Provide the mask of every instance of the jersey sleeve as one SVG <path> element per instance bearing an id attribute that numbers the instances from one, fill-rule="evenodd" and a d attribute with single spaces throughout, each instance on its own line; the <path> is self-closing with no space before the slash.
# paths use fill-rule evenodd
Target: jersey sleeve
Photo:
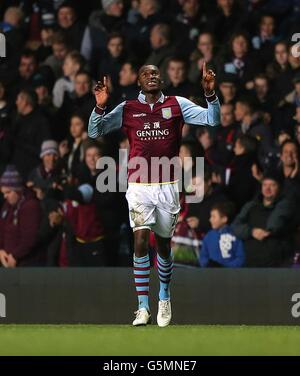
<path id="1" fill-rule="evenodd" d="M 219 101 L 217 97 L 212 101 L 207 100 L 208 105 L 207 109 L 202 107 L 183 97 L 177 96 L 176 95 L 176 99 L 179 104 L 183 117 L 185 123 L 192 125 L 203 125 L 216 126 L 220 124 L 220 105 Z"/>
<path id="2" fill-rule="evenodd" d="M 117 106 L 109 113 L 105 114 L 105 110 L 103 111 L 96 107 L 92 112 L 89 119 L 88 128 L 88 136 L 91 138 L 96 138 L 98 137 L 120 129 L 122 126 L 123 112 L 124 106 L 126 102 L 124 101 Z"/>

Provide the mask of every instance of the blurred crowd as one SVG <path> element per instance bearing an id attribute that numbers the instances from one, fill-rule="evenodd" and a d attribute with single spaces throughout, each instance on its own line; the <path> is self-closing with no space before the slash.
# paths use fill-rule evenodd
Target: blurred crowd
<path id="1" fill-rule="evenodd" d="M 6 38 L 6 57 L 0 57 L 0 266 L 122 266 L 132 264 L 132 235 L 129 225 L 127 204 L 124 193 L 100 192 L 95 188 L 98 174 L 97 161 L 106 155 L 114 158 L 118 169 L 118 149 L 128 149 L 128 140 L 122 130 L 92 141 L 87 135 L 87 122 L 95 104 L 93 89 L 96 82 L 107 75 L 110 94 L 109 110 L 126 99 L 135 99 L 140 91 L 137 83 L 138 69 L 144 64 L 156 64 L 162 72 L 164 94 L 183 96 L 202 106 L 206 106 L 201 84 L 203 62 L 217 73 L 217 93 L 221 103 L 221 125 L 216 127 L 184 125 L 180 156 L 183 170 L 192 170 L 192 187 L 181 195 L 182 208 L 173 239 L 173 251 L 176 264 L 206 267 L 300 267 L 300 174 L 299 165 L 300 125 L 300 44 L 296 35 L 300 21 L 300 0 L 92 0 L 88 1 L 38 0 L 2 0 L 0 4 L 0 31 Z M 185 199 L 197 185 L 203 188 L 204 198 L 200 203 L 188 204 Z M 195 157 L 205 157 L 205 175 L 201 178 L 195 174 Z M 155 254 L 155 242 L 153 237 L 149 245 Z M 183 161 L 188 155 L 194 162 L 187 164 Z"/>

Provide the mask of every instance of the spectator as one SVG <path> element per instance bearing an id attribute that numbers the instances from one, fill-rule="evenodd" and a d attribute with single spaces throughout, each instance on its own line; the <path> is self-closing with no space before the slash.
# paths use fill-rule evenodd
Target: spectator
<path id="1" fill-rule="evenodd" d="M 239 123 L 242 133 L 249 135 L 255 138 L 259 142 L 258 155 L 259 161 L 263 166 L 265 162 L 265 158 L 272 149 L 272 135 L 269 126 L 265 124 L 262 115 L 259 111 L 255 111 L 255 106 L 251 100 L 247 98 L 241 98 L 236 102 L 235 109 L 235 120 Z"/>
<path id="2" fill-rule="evenodd" d="M 238 82 L 236 77 L 235 74 L 230 73 L 226 73 L 222 75 L 221 76 L 219 80 L 219 87 L 220 91 L 221 103 L 228 104 L 235 104 L 236 100 Z"/>
<path id="3" fill-rule="evenodd" d="M 85 26 L 83 22 L 79 19 L 75 8 L 71 1 L 66 1 L 58 8 L 57 15 L 58 31 L 60 31 L 65 35 L 69 45 L 72 50 L 80 51 L 85 58 L 89 59 L 90 55 L 90 35 L 88 27 Z"/>
<path id="4" fill-rule="evenodd" d="M 129 30 L 130 45 L 130 49 L 137 52 L 137 58 L 143 63 L 151 52 L 150 37 L 150 33 L 154 25 L 161 23 L 165 21 L 164 17 L 159 13 L 161 5 L 158 0 L 140 0 L 139 2 L 138 13 L 136 22 Z"/>
<path id="5" fill-rule="evenodd" d="M 11 98 L 15 99 L 17 95 L 21 89 L 31 89 L 33 84 L 34 79 L 38 76 L 42 75 L 46 81 L 47 80 L 50 85 L 52 81 L 51 72 L 45 66 L 45 69 L 41 68 L 39 71 L 38 67 L 38 63 L 37 58 L 35 52 L 30 50 L 26 50 L 22 52 L 18 68 L 18 72 L 17 76 L 13 71 L 14 78 L 13 82 L 8 82 L 10 85 L 10 90 L 8 94 Z"/>
<path id="6" fill-rule="evenodd" d="M 26 90 L 22 90 L 18 95 L 16 102 L 17 111 L 17 115 L 14 121 L 12 129 L 13 150 L 12 161 L 18 170 L 24 180 L 26 180 L 30 172 L 41 162 L 39 158 L 42 142 L 50 138 L 50 128 L 48 120 L 40 111 L 37 105 L 37 96 L 34 91 Z"/>
<path id="7" fill-rule="evenodd" d="M 54 133 L 55 139 L 60 141 L 64 139 L 68 136 L 69 128 L 65 126 L 69 124 L 71 115 L 76 112 L 80 112 L 85 119 L 86 122 L 89 117 L 91 112 L 95 105 L 95 101 L 94 96 L 92 92 L 92 81 L 91 77 L 89 73 L 85 71 L 80 71 L 75 75 L 74 86 L 74 91 L 65 93 L 63 104 L 58 111 L 57 116 L 58 121 L 54 128 Z"/>
<path id="8" fill-rule="evenodd" d="M 77 201 L 67 199 L 64 203 L 64 224 L 66 240 L 62 245 L 59 262 L 61 266 L 69 266 L 98 267 L 107 265 L 107 254 L 104 243 L 105 233 L 102 222 L 99 217 L 93 198 L 93 187 L 87 184 L 83 184 L 78 187 L 79 196 Z"/>
<path id="9" fill-rule="evenodd" d="M 139 90 L 137 83 L 138 73 L 138 66 L 134 62 L 128 61 L 123 64 L 119 74 L 119 81 L 117 87 L 113 93 L 113 104 L 116 105 L 126 100 L 134 99 L 137 97 Z"/>
<path id="10" fill-rule="evenodd" d="M 273 98 L 270 91 L 270 86 L 269 81 L 266 75 L 262 74 L 259 74 L 254 77 L 254 94 L 258 109 L 271 115 L 272 114 L 273 102 Z"/>
<path id="11" fill-rule="evenodd" d="M 180 58 L 173 57 L 168 61 L 167 70 L 167 81 L 169 83 L 164 91 L 166 95 L 174 95 L 181 96 L 189 98 L 197 93 L 196 87 L 187 79 L 187 73 L 186 62 Z"/>
<path id="12" fill-rule="evenodd" d="M 234 117 L 234 106 L 231 104 L 222 104 L 221 107 L 221 127 L 218 128 L 216 132 L 216 146 L 217 152 L 220 156 L 221 163 L 223 166 L 227 166 L 233 158 L 233 150 L 234 146 L 237 136 L 239 130 Z"/>
<path id="13" fill-rule="evenodd" d="M 127 57 L 127 53 L 125 48 L 124 39 L 120 33 L 114 32 L 109 34 L 107 40 L 107 48 L 104 53 L 101 51 L 97 51 L 98 53 L 93 56 L 91 64 L 93 77 L 98 81 L 102 76 L 108 76 L 111 82 L 112 90 L 116 88 L 118 84 L 119 74 L 122 65 L 125 61 Z"/>
<path id="14" fill-rule="evenodd" d="M 56 81 L 53 90 L 53 103 L 55 107 L 59 108 L 62 106 L 65 93 L 67 92 L 71 93 L 74 89 L 75 77 L 78 72 L 83 68 L 84 64 L 84 60 L 82 56 L 76 51 L 72 51 L 66 55 L 64 60 L 63 67 L 64 76 Z"/>
<path id="15" fill-rule="evenodd" d="M 92 12 L 89 18 L 89 27 L 91 40 L 92 54 L 93 56 L 98 51 L 100 56 L 103 54 L 106 48 L 108 35 L 114 32 L 118 32 L 122 33 L 125 31 L 126 23 L 123 16 L 124 7 L 123 0 L 102 0 L 102 7 L 103 9 Z"/>
<path id="16" fill-rule="evenodd" d="M 178 51 L 186 58 L 190 55 L 194 48 L 195 42 L 200 33 L 205 27 L 207 23 L 207 15 L 202 2 L 198 0 L 188 0 L 181 2 L 182 11 L 177 15 L 174 25 L 174 30 L 176 38 Z"/>
<path id="17" fill-rule="evenodd" d="M 52 38 L 52 54 L 46 58 L 43 64 L 49 66 L 52 70 L 54 74 L 55 79 L 56 79 L 60 78 L 63 74 L 63 68 L 62 70 L 64 60 L 69 52 L 70 52 L 70 48 L 67 42 L 66 36 L 61 32 L 55 32 Z"/>
<path id="18" fill-rule="evenodd" d="M 213 33 L 220 44 L 225 43 L 229 40 L 230 36 L 235 32 L 240 29 L 244 21 L 244 16 L 239 6 L 237 1 L 233 0 L 217 0 L 217 10 L 213 13 L 208 21 L 208 24 Z"/>
<path id="19" fill-rule="evenodd" d="M 232 203 L 228 202 L 224 202 L 213 206 L 210 213 L 210 221 L 212 228 L 206 235 L 203 240 L 200 252 L 200 265 L 203 267 L 221 267 L 234 268 L 243 266 L 245 259 L 243 242 L 234 235 L 229 224 L 232 221 L 234 212 L 234 207 Z"/>
<path id="20" fill-rule="evenodd" d="M 285 41 L 281 41 L 276 43 L 274 51 L 274 56 L 273 61 L 268 64 L 266 71 L 267 76 L 270 80 L 275 94 L 274 99 L 275 103 L 277 103 L 285 97 L 293 88 L 291 81 L 293 77 L 293 72 L 288 60 L 288 45 Z"/>
<path id="21" fill-rule="evenodd" d="M 235 156 L 234 157 L 229 165 L 229 169 L 226 170 L 227 174 L 226 173 L 227 194 L 230 199 L 234 201 L 238 210 L 247 202 L 251 200 L 256 192 L 257 188 L 257 181 L 252 175 L 252 167 L 256 162 L 256 153 L 257 143 L 255 139 L 250 136 L 240 135 L 235 142 L 234 151 Z"/>
<path id="22" fill-rule="evenodd" d="M 212 228 L 209 221 L 211 208 L 212 208 L 214 204 L 228 200 L 225 195 L 217 185 L 213 185 L 212 177 L 212 169 L 206 168 L 204 172 L 204 178 L 194 175 L 192 182 L 196 195 L 198 190 L 200 197 L 204 198 L 200 202 L 191 204 L 188 207 L 186 216 L 186 220 L 189 226 L 193 229 L 195 229 L 200 239 Z"/>
<path id="23" fill-rule="evenodd" d="M 257 58 L 258 57 L 254 57 L 250 50 L 249 43 L 248 39 L 246 34 L 242 32 L 238 32 L 232 36 L 229 42 L 229 46 L 230 50 L 227 56 L 225 55 L 224 61 L 224 65 L 222 68 L 221 73 L 231 73 L 235 75 L 241 88 L 252 89 L 254 76 L 260 71 L 259 62 Z"/>
<path id="24" fill-rule="evenodd" d="M 62 162 L 59 161 L 59 157 L 58 144 L 53 140 L 47 140 L 42 143 L 40 156 L 42 163 L 31 172 L 26 183 L 27 187 L 39 187 L 46 195 L 48 190 L 54 188 L 54 184 L 61 184 L 63 177 L 65 173 Z"/>
<path id="25" fill-rule="evenodd" d="M 17 266 L 36 266 L 40 265 L 44 255 L 39 252 L 35 247 L 38 229 L 41 216 L 39 202 L 30 195 L 23 187 L 21 177 L 14 166 L 9 165 L 1 177 L 0 181 L 1 191 L 4 196 L 5 202 L 1 210 L 0 223 L 0 262 L 4 268 L 13 268 Z"/>
<path id="26" fill-rule="evenodd" d="M 32 88 L 34 89 L 37 96 L 39 109 L 40 109 L 44 116 L 53 124 L 53 122 L 56 111 L 55 107 L 53 106 L 52 99 L 52 92 L 48 83 L 41 75 L 36 75 L 34 79 L 32 84 Z M 53 131 L 53 126 L 52 129 Z"/>
<path id="27" fill-rule="evenodd" d="M 151 30 L 150 36 L 150 40 L 152 52 L 148 57 L 145 64 L 155 65 L 158 66 L 161 72 L 161 76 L 163 80 L 167 80 L 166 69 L 167 71 L 168 60 L 174 53 L 175 50 L 171 42 L 171 29 L 169 25 L 162 23 L 160 23 L 153 26 Z"/>
<path id="28" fill-rule="evenodd" d="M 69 177 L 74 177 L 80 164 L 84 158 L 84 148 L 83 141 L 87 138 L 86 127 L 86 121 L 80 113 L 75 113 L 77 114 L 73 114 L 70 120 L 70 132 L 71 138 L 68 140 L 64 140 L 60 145 L 60 156 L 65 160 L 67 165 L 67 169 Z"/>
<path id="29" fill-rule="evenodd" d="M 275 43 L 278 39 L 275 35 L 275 19 L 272 15 L 264 14 L 261 18 L 259 25 L 259 29 L 258 34 L 252 38 L 252 45 L 255 50 L 258 51 L 258 57 L 263 65 L 263 67 L 266 67 L 267 63 L 272 60 L 273 52 Z"/>
<path id="30" fill-rule="evenodd" d="M 261 194 L 255 199 L 245 204 L 233 223 L 233 231 L 236 236 L 244 241 L 246 261 L 244 266 L 251 267 L 269 267 L 282 266 L 291 257 L 292 251 L 291 237 L 292 233 L 290 226 L 293 217 L 294 209 L 290 201 L 285 198 L 281 193 L 281 180 L 276 174 L 266 174 L 262 181 Z"/>
<path id="31" fill-rule="evenodd" d="M 203 65 L 204 61 L 205 61 L 210 69 L 216 70 L 216 63 L 214 55 L 215 53 L 215 44 L 213 34 L 208 32 L 204 32 L 199 35 L 198 40 L 197 47 L 190 56 L 191 65 L 190 66 L 188 77 L 191 82 L 195 84 L 199 84 L 201 77 L 201 73 L 203 69 Z"/>
<path id="32" fill-rule="evenodd" d="M 53 27 L 45 26 L 41 29 L 40 39 L 41 37 L 41 43 L 39 47 L 38 47 L 36 51 L 37 55 L 37 59 L 39 63 L 42 62 L 52 54 L 52 43 L 54 32 L 54 31 Z"/>

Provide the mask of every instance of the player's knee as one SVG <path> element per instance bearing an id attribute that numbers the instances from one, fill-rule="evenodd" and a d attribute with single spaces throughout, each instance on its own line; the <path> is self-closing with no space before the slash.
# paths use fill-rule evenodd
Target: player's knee
<path id="1" fill-rule="evenodd" d="M 141 257 L 147 254 L 148 250 L 148 234 L 147 234 L 140 232 L 136 232 L 135 235 L 135 253 L 137 257 Z"/>

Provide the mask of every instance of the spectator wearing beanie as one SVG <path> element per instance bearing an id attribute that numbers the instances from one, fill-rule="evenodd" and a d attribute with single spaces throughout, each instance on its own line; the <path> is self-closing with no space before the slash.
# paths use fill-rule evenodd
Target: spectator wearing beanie
<path id="1" fill-rule="evenodd" d="M 28 266 L 40 265 L 41 256 L 35 248 L 35 243 L 40 221 L 40 209 L 39 202 L 35 199 L 24 189 L 21 177 L 14 166 L 9 165 L 0 179 L 1 192 L 4 196 L 5 201 L 0 213 L 0 263 L 5 267 Z"/>
<path id="2" fill-rule="evenodd" d="M 46 192 L 53 187 L 54 183 L 60 183 L 62 179 L 63 173 L 63 162 L 59 159 L 59 155 L 58 146 L 57 142 L 53 140 L 45 140 L 42 145 L 40 156 L 42 163 L 32 171 L 28 178 L 26 185 L 30 187 L 37 185 L 42 188 Z"/>

